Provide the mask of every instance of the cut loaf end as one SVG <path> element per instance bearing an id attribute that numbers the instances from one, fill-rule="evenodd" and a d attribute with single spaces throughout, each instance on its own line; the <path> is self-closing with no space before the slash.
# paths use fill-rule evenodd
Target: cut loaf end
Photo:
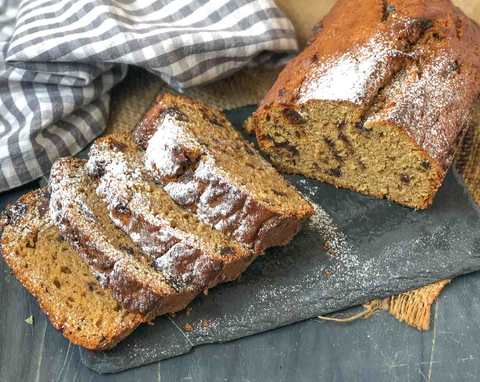
<path id="1" fill-rule="evenodd" d="M 378 198 L 387 198 L 404 205 L 420 209 L 426 208 L 431 205 L 433 198 L 443 179 L 445 171 L 434 161 L 399 127 L 385 122 L 362 121 L 358 109 L 354 106 L 334 104 L 330 102 L 314 101 L 297 108 L 278 106 L 265 110 L 263 115 L 256 117 L 256 134 L 260 146 L 281 170 L 289 173 L 300 174 L 333 184 L 338 187 L 351 189 Z"/>
<path id="2" fill-rule="evenodd" d="M 36 299 L 54 327 L 73 343 L 91 350 L 106 350 L 111 348 L 128 335 L 139 325 L 146 320 L 145 316 L 127 311 L 114 299 L 110 291 L 102 288 L 85 263 L 61 236 L 58 230 L 51 222 L 48 216 L 48 196 L 45 190 L 41 189 L 25 195 L 5 211 L 2 217 L 1 251 L 4 259 L 17 278 Z"/>

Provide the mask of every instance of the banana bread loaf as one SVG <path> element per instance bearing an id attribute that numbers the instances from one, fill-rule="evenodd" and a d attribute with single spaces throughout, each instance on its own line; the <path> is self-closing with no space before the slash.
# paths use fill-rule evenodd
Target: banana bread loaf
<path id="1" fill-rule="evenodd" d="M 287 65 L 247 125 L 247 129 L 255 133 L 259 146 L 266 152 L 277 167 L 285 172 L 301 174 L 380 198 L 385 197 L 407 206 L 423 209 L 429 206 L 442 182 L 469 122 L 471 111 L 480 91 L 480 28 L 447 0 L 338 0 L 330 13 L 322 22 L 318 32 L 308 47 Z"/>
<path id="2" fill-rule="evenodd" d="M 50 212 L 60 231 L 91 266 L 104 285 L 112 289 L 116 298 L 129 310 L 154 316 L 183 309 L 197 294 L 221 281 L 229 281 L 235 278 L 250 264 L 254 257 L 252 253 L 238 244 L 222 237 L 219 233 L 191 218 L 190 214 L 179 207 L 157 186 L 157 193 L 147 181 L 143 182 L 139 167 L 134 165 L 133 157 L 127 159 L 117 148 L 118 142 L 109 137 L 100 140 L 92 149 L 91 161 L 99 161 L 101 147 L 115 147 L 108 158 L 112 161 L 107 164 L 107 154 L 102 155 L 102 174 L 98 180 L 87 176 L 85 161 L 66 157 L 56 162 L 52 168 L 49 186 L 51 191 Z M 100 172 L 97 166 L 95 173 Z"/>
<path id="3" fill-rule="evenodd" d="M 113 297 L 110 291 L 102 288 L 85 263 L 61 236 L 58 230 L 51 222 L 48 212 L 48 196 L 46 190 L 40 189 L 23 196 L 2 214 L 0 226 L 1 231 L 0 248 L 4 259 L 17 278 L 36 299 L 54 327 L 62 332 L 64 336 L 72 342 L 91 350 L 105 350 L 111 348 L 147 319 L 144 315 L 127 312 Z"/>
<path id="4" fill-rule="evenodd" d="M 129 311 L 138 311 L 153 318 L 154 316 L 183 309 L 204 287 L 207 278 L 216 276 L 220 270 L 220 265 L 207 261 L 203 262 L 206 256 L 200 256 L 200 261 L 193 262 L 197 269 L 194 280 L 188 285 L 175 284 L 158 269 L 152 266 L 153 259 L 144 255 L 140 249 L 110 221 L 108 210 L 95 193 L 97 182 L 89 177 L 85 169 L 85 161 L 73 158 L 62 158 L 53 165 L 49 181 L 50 197 L 50 217 L 57 226 L 62 235 L 92 269 L 93 273 L 102 285 L 111 289 L 115 298 Z"/>
<path id="5" fill-rule="evenodd" d="M 96 193 L 106 202 L 113 222 L 137 242 L 144 252 L 155 256 L 155 266 L 168 274 L 172 274 L 178 278 L 184 278 L 188 270 L 183 268 L 187 260 L 182 253 L 189 250 L 180 245 L 180 241 L 196 248 L 191 257 L 196 258 L 199 250 L 204 251 L 210 260 L 222 265 L 217 277 L 206 278 L 204 288 L 210 288 L 220 282 L 234 281 L 249 265 L 257 255 L 250 249 L 227 236 L 200 222 L 189 210 L 177 205 L 161 187 L 155 184 L 147 172 L 142 171 L 143 157 L 131 140 L 129 134 L 117 134 L 98 139 L 91 148 L 87 168 L 92 175 L 99 177 L 99 186 Z M 184 265 L 172 266 L 178 262 Z M 162 225 L 170 227 L 167 231 Z"/>
<path id="6" fill-rule="evenodd" d="M 235 239 L 252 247 L 256 253 L 262 253 L 266 248 L 287 244 L 300 228 L 301 223 L 313 213 L 311 205 L 301 197 L 299 193 L 279 175 L 277 171 L 266 161 L 238 134 L 220 111 L 206 106 L 187 97 L 165 94 L 157 98 L 135 130 L 136 143 L 145 151 L 145 167 L 155 179 L 177 203 L 194 211 L 201 221 L 211 225 L 218 230 L 232 235 Z"/>

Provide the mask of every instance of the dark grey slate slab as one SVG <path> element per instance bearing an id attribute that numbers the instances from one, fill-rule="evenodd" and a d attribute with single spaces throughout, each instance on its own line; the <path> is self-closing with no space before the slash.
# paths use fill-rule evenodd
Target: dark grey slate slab
<path id="1" fill-rule="evenodd" d="M 316 226 L 309 226 L 296 240 L 304 240 L 304 244 L 293 242 L 287 249 L 258 260 L 238 283 L 222 286 L 195 301 L 190 315 L 178 314 L 172 322 L 167 318 L 156 319 L 155 326 L 143 326 L 111 353 L 86 353 L 71 345 L 51 327 L 33 299 L 21 288 L 1 261 L 0 305 L 9 309 L 0 309 L 0 381 L 110 380 L 109 376 L 99 376 L 83 367 L 80 361 L 97 371 L 113 372 L 181 354 L 202 343 L 227 341 L 360 303 L 374 297 L 397 293 L 448 276 L 480 269 L 478 227 L 478 217 L 460 182 L 450 175 L 430 215 L 406 209 L 298 178 L 291 179 L 314 200 L 320 200 L 337 227 L 331 236 L 339 238 L 342 231 L 347 241 L 341 246 L 350 256 L 340 250 L 326 252 Z M 114 381 L 149 380 L 241 381 L 382 380 L 427 380 L 450 381 L 471 380 L 478 375 L 478 314 L 480 307 L 477 293 L 480 278 L 476 274 L 458 281 L 448 289 L 436 311 L 437 321 L 432 332 L 418 333 L 383 315 L 347 326 L 313 320 L 239 341 L 203 346 L 181 357 L 112 376 Z M 35 186 L 31 185 L 0 196 L 1 207 Z M 288 274 L 298 272 L 306 267 L 300 288 L 288 282 Z M 353 237 L 360 237 L 363 231 L 365 237 L 358 243 L 369 252 L 349 251 Z M 241 122 L 252 109 L 245 109 L 229 114 L 232 120 Z M 32 313 L 36 324 L 32 327 L 22 321 Z M 423 216 L 425 224 L 417 226 L 413 215 Z M 185 322 L 194 326 L 191 334 L 181 329 Z M 382 246 L 388 250 L 382 257 L 378 252 Z M 404 234 L 413 235 L 414 239 L 406 242 Z M 322 270 L 333 273 L 328 279 Z M 253 282 L 253 291 L 246 285 Z M 359 289 L 370 288 L 364 293 Z"/>
<path id="2" fill-rule="evenodd" d="M 182 312 L 168 321 L 164 320 L 131 336 L 125 346 L 112 353 L 94 353 L 81 350 L 82 363 L 99 373 L 114 372 L 164 359 L 191 350 L 189 346 L 178 348 L 177 340 L 186 338 L 192 347 L 204 344 L 229 341 L 357 305 L 375 298 L 395 294 L 439 280 L 459 275 L 480 269 L 480 215 L 461 181 L 450 172 L 432 208 L 426 211 L 415 211 L 386 201 L 369 198 L 347 190 L 338 190 L 328 185 L 298 177 L 289 177 L 290 181 L 315 203 L 324 206 L 297 237 L 286 247 L 272 250 L 265 256 L 257 260 L 238 282 L 220 286 L 211 291 L 208 296 L 201 296 L 191 304 L 191 313 Z M 183 336 L 169 342 L 171 330 L 181 331 Z M 150 336 L 163 339 L 158 342 L 151 340 Z M 186 325 L 191 325 L 192 331 L 185 331 Z M 145 351 L 133 351 L 138 346 Z"/>

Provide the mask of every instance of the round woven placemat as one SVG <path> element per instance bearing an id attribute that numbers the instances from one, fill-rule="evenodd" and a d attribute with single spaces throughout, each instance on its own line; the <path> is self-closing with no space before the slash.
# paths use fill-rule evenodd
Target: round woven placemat
<path id="1" fill-rule="evenodd" d="M 131 130 L 135 125 L 154 98 L 159 92 L 166 91 L 175 92 L 170 89 L 157 77 L 140 69 L 133 68 L 122 83 L 116 86 L 112 92 L 112 101 L 110 118 L 106 133 Z M 188 90 L 184 93 L 208 104 L 216 106 L 222 109 L 230 109 L 258 103 L 274 81 L 279 70 L 263 69 L 252 69 L 242 71 L 227 79 L 208 85 Z M 432 305 L 443 289 L 450 280 L 445 280 L 419 289 L 385 299 L 380 302 L 376 301 L 366 305 L 368 311 L 375 310 L 386 310 L 398 319 L 420 330 L 427 330 L 430 326 L 430 314 Z M 455 165 L 464 178 L 467 186 L 476 202 L 480 204 L 480 168 L 477 164 L 480 156 L 480 126 L 471 126 L 460 149 Z M 480 120 L 480 110 L 478 116 Z"/>

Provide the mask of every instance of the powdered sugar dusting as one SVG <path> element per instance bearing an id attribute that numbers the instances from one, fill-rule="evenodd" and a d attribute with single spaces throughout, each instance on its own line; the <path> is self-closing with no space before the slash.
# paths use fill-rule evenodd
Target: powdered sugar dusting
<path id="1" fill-rule="evenodd" d="M 72 226 L 79 232 L 89 233 L 87 247 L 106 255 L 101 259 L 94 257 L 84 257 L 89 264 L 99 270 L 112 267 L 114 263 L 123 257 L 124 253 L 111 244 L 111 243 L 105 235 L 103 230 L 95 219 L 93 219 L 94 213 L 90 208 L 81 191 L 85 177 L 85 173 L 83 167 L 71 166 L 72 161 L 78 164 L 78 161 L 70 159 L 61 159 L 54 164 L 51 171 L 51 176 L 49 185 L 50 191 L 50 202 L 49 206 L 50 216 L 61 232 L 67 235 Z M 85 252 L 74 242 L 70 243 L 81 253 Z"/>
<path id="2" fill-rule="evenodd" d="M 180 241 L 184 242 L 196 247 L 201 246 L 197 238 L 178 229 L 173 228 L 171 222 L 154 212 L 149 195 L 151 190 L 149 183 L 144 180 L 140 165 L 136 161 L 131 153 L 129 158 L 125 152 L 113 149 L 106 143 L 95 144 L 91 152 L 89 161 L 87 165 L 91 172 L 96 172 L 95 167 L 102 165 L 102 173 L 96 193 L 104 199 L 108 207 L 112 221 L 130 236 L 134 242 L 138 244 L 144 252 L 155 258 L 164 254 L 175 244 Z M 128 218 L 123 218 L 122 211 L 128 213 Z M 145 227 L 156 227 L 150 231 Z"/>
<path id="3" fill-rule="evenodd" d="M 152 203 L 158 202 L 151 196 L 152 186 L 142 171 L 140 158 L 131 152 L 125 152 L 114 148 L 107 142 L 96 143 L 91 152 L 88 167 L 92 173 L 101 173 L 97 192 L 105 201 L 109 210 L 111 220 L 131 238 L 152 260 L 153 266 L 160 271 L 176 286 L 182 288 L 194 288 L 200 290 L 209 286 L 222 269 L 222 261 L 216 257 L 216 253 L 212 244 L 192 233 L 175 228 L 176 223 L 169 218 L 168 213 L 162 216 Z M 103 167 L 99 172 L 97 166 Z"/>
<path id="4" fill-rule="evenodd" d="M 395 42 L 389 41 L 381 34 L 377 34 L 365 44 L 338 57 L 324 61 L 312 71 L 299 92 L 299 102 L 304 103 L 311 100 L 348 101 L 355 104 L 361 104 L 370 101 L 367 97 L 374 96 L 385 80 L 388 72 L 392 70 L 392 61 L 408 58 L 407 54 L 395 48 Z"/>
<path id="5" fill-rule="evenodd" d="M 215 156 L 211 154 L 207 148 L 198 144 L 193 133 L 185 125 L 185 121 L 173 120 L 174 116 L 167 116 L 157 127 L 152 139 L 148 143 L 144 160 L 146 170 L 164 189 L 177 204 L 187 207 L 195 212 L 200 221 L 209 225 L 219 231 L 229 234 L 238 241 L 252 247 L 259 252 L 264 250 L 266 241 L 262 239 L 260 233 L 265 237 L 272 236 L 268 233 L 277 230 L 281 216 L 270 210 L 266 204 L 256 200 L 249 190 L 233 181 L 228 173 L 216 164 Z M 283 236 L 293 235 L 294 232 L 285 232 Z M 284 237 L 280 240 L 288 241 L 288 238 Z"/>
<path id="6" fill-rule="evenodd" d="M 433 58 L 429 58 L 430 52 L 426 52 L 422 49 L 418 49 L 415 53 L 418 61 L 409 66 L 404 73 L 393 81 L 391 85 L 385 89 L 385 107 L 368 118 L 367 123 L 382 121 L 388 121 L 404 127 L 405 131 L 435 159 L 439 161 L 447 167 L 451 163 L 453 151 L 448 149 L 454 147 L 458 135 L 467 124 L 470 117 L 469 109 L 477 90 L 472 89 L 468 84 L 470 80 L 468 73 L 460 67 L 460 63 L 456 61 L 452 52 L 445 50 L 438 51 Z"/>
<path id="7" fill-rule="evenodd" d="M 190 135 L 184 133 L 184 129 L 181 125 L 185 123 L 176 119 L 171 114 L 166 114 L 162 119 L 154 134 L 150 139 L 145 154 L 145 167 L 156 174 L 159 178 L 170 177 L 180 175 L 186 165 L 191 160 L 185 154 L 186 152 L 201 151 L 201 147 L 197 141 Z"/>

